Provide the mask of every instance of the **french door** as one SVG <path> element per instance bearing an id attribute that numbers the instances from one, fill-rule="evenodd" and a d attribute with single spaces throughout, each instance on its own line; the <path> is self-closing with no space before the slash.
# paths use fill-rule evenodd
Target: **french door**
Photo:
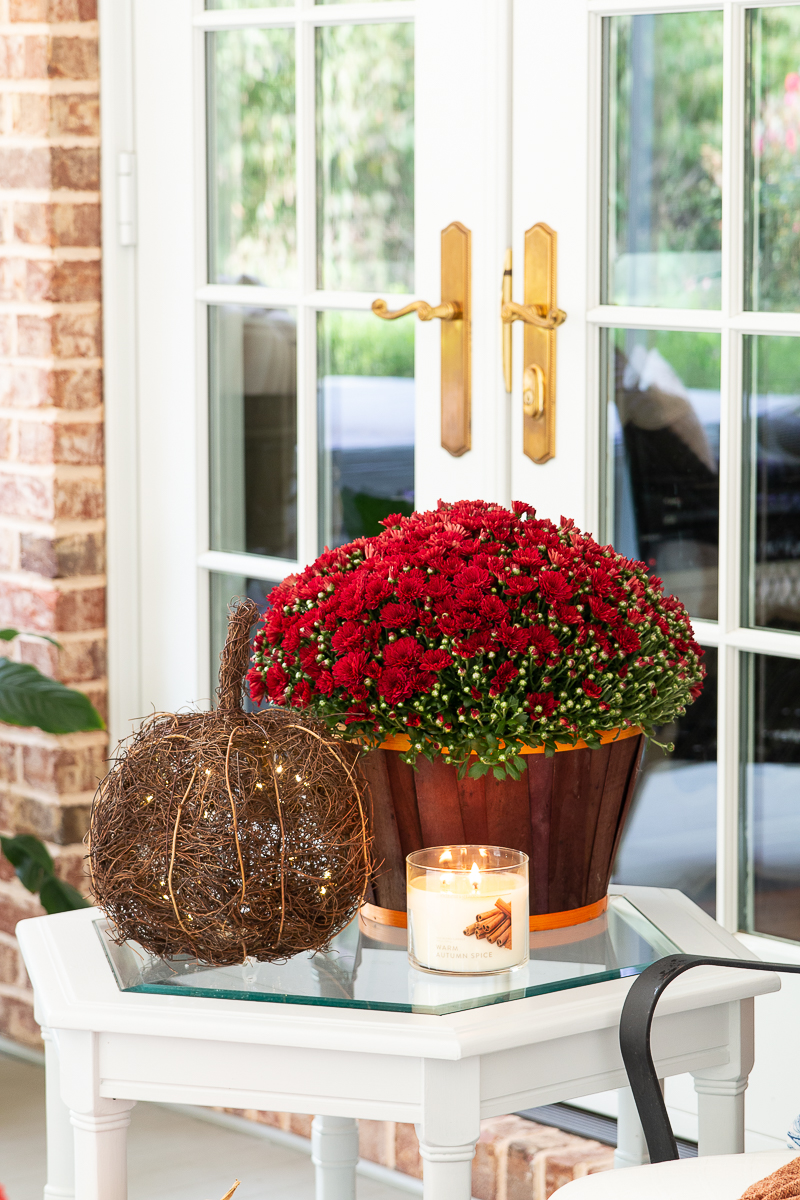
<path id="1" fill-rule="evenodd" d="M 273 584 L 330 546 L 376 530 L 383 515 L 464 497 L 528 501 L 554 520 L 563 514 L 649 566 L 688 604 L 709 670 L 704 696 L 665 737 L 677 746 L 672 757 L 650 750 L 617 872 L 620 880 L 680 887 L 732 931 L 784 939 L 768 953 L 798 960 L 800 935 L 800 90 L 800 4 L 695 0 L 379 0 L 278 3 L 267 0 L 103 0 L 104 61 L 128 66 L 104 76 L 105 284 L 109 441 L 110 634 L 114 729 L 153 707 L 174 708 L 212 696 L 230 597 L 247 592 L 265 604 Z M 470 234 L 470 327 L 469 450 L 454 455 L 441 443 L 442 331 L 439 319 L 380 321 L 371 306 L 443 301 L 441 232 L 456 223 Z M 502 325 L 501 302 L 530 302 L 528 231 L 541 222 L 558 235 L 550 298 L 567 319 L 547 336 L 545 383 L 554 411 L 547 454 L 532 454 L 526 434 L 538 387 L 524 322 Z M 759 1083 L 759 1071 L 777 1067 L 766 1021 L 748 1121 L 767 1147 L 782 1136 L 792 1101 Z"/>
<path id="2" fill-rule="evenodd" d="M 800 916 L 800 606 L 796 581 L 800 567 L 800 443 L 792 440 L 800 430 L 800 191 L 800 8 L 797 4 L 564 0 L 558 6 L 517 3 L 514 13 L 513 227 L 517 245 L 530 214 L 559 228 L 559 303 L 570 315 L 559 335 L 559 448 L 555 462 L 536 469 L 512 452 L 512 487 L 550 513 L 578 513 L 602 540 L 647 564 L 688 607 L 709 668 L 704 695 L 665 735 L 676 744 L 671 757 L 650 748 L 617 869 L 619 880 L 679 887 L 759 952 L 766 944 L 752 934 L 781 938 L 768 949 L 797 962 Z M 776 1035 L 783 1011 L 768 1001 L 758 1006 L 756 1067 L 747 1108 L 751 1148 L 775 1144 L 796 1105 Z M 670 1089 L 677 1110 L 692 1109 L 686 1088 Z M 547 46 L 534 74 L 526 70 L 531 46 Z M 689 1134 L 692 1120 L 685 1110 L 675 1114 Z"/>

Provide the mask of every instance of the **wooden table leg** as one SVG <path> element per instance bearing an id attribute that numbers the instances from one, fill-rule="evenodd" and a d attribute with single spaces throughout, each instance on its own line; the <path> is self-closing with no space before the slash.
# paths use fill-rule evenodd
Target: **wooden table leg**
<path id="1" fill-rule="evenodd" d="M 46 1084 L 47 1182 L 44 1189 L 44 1200 L 74 1200 L 75 1188 L 74 1153 L 74 1142 L 69 1110 L 61 1097 L 59 1059 L 57 1046 L 52 1030 L 41 1028 L 45 1046 Z"/>
<path id="2" fill-rule="evenodd" d="M 754 1062 L 753 999 L 726 1004 L 728 1012 L 728 1033 L 730 1060 L 727 1064 L 693 1073 L 695 1089 L 698 1095 L 698 1151 L 700 1156 L 744 1153 L 744 1096 L 748 1083 L 748 1076 Z"/>
<path id="3" fill-rule="evenodd" d="M 630 1087 L 618 1088 L 617 1145 L 614 1156 L 614 1167 L 618 1169 L 642 1165 L 649 1162 L 649 1156 L 642 1127 Z"/>
<path id="4" fill-rule="evenodd" d="M 312 1123 L 312 1158 L 316 1173 L 316 1200 L 355 1200 L 355 1173 L 358 1160 L 358 1124 L 356 1119 L 326 1116 L 316 1116 Z"/>
<path id="5" fill-rule="evenodd" d="M 74 1131 L 75 1153 L 75 1200 L 127 1200 L 127 1160 L 126 1141 L 127 1131 L 134 1102 L 110 1102 L 103 1107 L 112 1107 L 112 1111 L 92 1114 L 71 1111 L 70 1116 Z"/>
<path id="6" fill-rule="evenodd" d="M 127 1172 L 126 1133 L 135 1101 L 105 1097 L 100 1094 L 100 1035 L 85 1030 L 57 1030 L 61 1092 L 62 1100 L 68 1107 L 73 1130 L 75 1163 L 75 1200 L 127 1200 Z"/>
<path id="7" fill-rule="evenodd" d="M 480 1063 L 476 1057 L 458 1060 L 424 1060 L 423 1065 L 423 1117 L 417 1128 L 423 1165 L 423 1200 L 470 1200 L 472 1193 L 472 1163 L 480 1130 Z"/>

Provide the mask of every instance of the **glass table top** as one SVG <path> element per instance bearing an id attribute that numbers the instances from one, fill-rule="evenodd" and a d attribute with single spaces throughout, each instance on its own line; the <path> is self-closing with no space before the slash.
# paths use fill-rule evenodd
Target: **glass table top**
<path id="1" fill-rule="evenodd" d="M 495 1004 L 637 974 L 652 962 L 679 949 L 625 897 L 612 896 L 606 915 L 577 927 L 530 934 L 530 961 L 524 966 L 495 976 L 442 976 L 416 970 L 407 962 L 405 930 L 387 929 L 356 919 L 333 941 L 329 952 L 302 953 L 282 963 L 247 962 L 233 966 L 214 967 L 188 957 L 160 959 L 133 942 L 116 945 L 105 919 L 94 924 L 119 988 L 123 992 L 204 997 L 438 1015 Z"/>

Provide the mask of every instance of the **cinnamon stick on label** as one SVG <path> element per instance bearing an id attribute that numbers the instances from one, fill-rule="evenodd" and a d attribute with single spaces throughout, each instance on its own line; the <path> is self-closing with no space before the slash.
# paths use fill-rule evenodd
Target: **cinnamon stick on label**
<path id="1" fill-rule="evenodd" d="M 505 943 L 501 941 L 501 937 L 506 931 L 510 930 L 510 920 L 506 920 L 488 935 L 488 942 L 504 945 Z"/>

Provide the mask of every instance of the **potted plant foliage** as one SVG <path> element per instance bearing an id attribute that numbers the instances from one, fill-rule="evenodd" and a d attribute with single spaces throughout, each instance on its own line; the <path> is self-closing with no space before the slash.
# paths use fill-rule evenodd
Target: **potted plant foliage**
<path id="1" fill-rule="evenodd" d="M 372 883 L 375 908 L 398 914 L 405 909 L 404 855 L 423 846 L 489 842 L 524 850 L 531 858 L 531 927 L 547 928 L 587 920 L 603 912 L 613 862 L 635 784 L 645 736 L 682 713 L 700 692 L 705 671 L 686 610 L 641 563 L 627 559 L 562 519 L 559 525 L 538 518 L 531 506 L 465 502 L 439 505 L 438 510 L 386 518 L 384 532 L 323 553 L 311 566 L 276 587 L 255 642 L 254 665 L 248 675 L 252 699 L 311 710 L 341 735 L 370 747 L 363 762 L 372 790 L 376 858 L 384 864 Z"/>

